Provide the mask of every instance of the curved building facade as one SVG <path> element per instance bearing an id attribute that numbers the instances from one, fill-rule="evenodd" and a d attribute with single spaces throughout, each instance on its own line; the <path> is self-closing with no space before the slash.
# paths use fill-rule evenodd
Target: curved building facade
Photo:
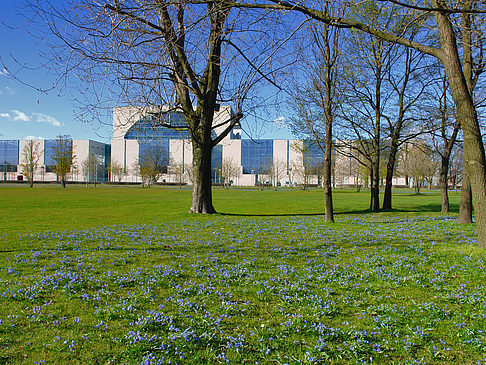
<path id="1" fill-rule="evenodd" d="M 113 134 L 111 149 L 111 159 L 123 168 L 125 173 L 121 181 L 132 182 L 140 182 L 141 178 L 139 173 L 140 167 L 147 156 L 157 151 L 163 161 L 163 171 L 158 181 L 191 183 L 189 171 L 192 165 L 192 146 L 182 113 L 170 111 L 155 112 L 149 108 L 120 107 L 114 109 Z M 241 139 L 241 126 L 237 126 L 213 149 L 212 162 L 212 180 L 216 183 L 228 180 L 234 185 L 276 184 L 284 186 L 306 183 L 319 184 L 317 173 L 307 176 L 304 170 L 309 170 L 309 166 L 322 166 L 322 153 L 316 148 L 310 148 L 304 140 Z M 220 106 L 214 116 L 214 125 L 219 125 L 233 116 L 230 106 Z M 225 125 L 215 129 L 213 137 L 223 130 Z M 228 165 L 233 166 L 232 172 L 228 172 Z M 186 171 L 181 174 L 181 169 Z"/>

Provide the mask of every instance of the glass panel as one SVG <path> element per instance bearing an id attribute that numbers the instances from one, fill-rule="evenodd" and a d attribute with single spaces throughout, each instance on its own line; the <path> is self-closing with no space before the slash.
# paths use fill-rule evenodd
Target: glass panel
<path id="1" fill-rule="evenodd" d="M 222 145 L 218 145 L 213 148 L 212 152 L 211 165 L 211 170 L 212 182 L 220 182 L 220 171 L 222 167 L 222 151 L 223 147 Z"/>
<path id="2" fill-rule="evenodd" d="M 45 140 L 44 143 L 44 158 L 45 172 L 54 172 L 55 170 L 56 161 L 54 159 L 56 147 L 58 145 L 58 141 L 56 140 Z M 69 146 L 72 156 L 72 140 L 69 140 Z"/>
<path id="3" fill-rule="evenodd" d="M 157 171 L 165 173 L 169 164 L 169 140 L 165 139 L 161 140 L 157 140 L 139 141 L 139 164 L 141 165 L 146 162 L 154 165 Z"/>
<path id="4" fill-rule="evenodd" d="M 248 174 L 263 174 L 268 168 L 273 161 L 273 140 L 268 140 L 264 139 L 260 140 L 241 140 L 241 158 L 243 170 L 243 173 Z"/>
<path id="5" fill-rule="evenodd" d="M 132 126 L 125 135 L 125 139 L 145 140 L 154 139 L 190 139 L 190 135 L 183 114 L 179 112 L 162 113 L 158 116 L 152 115 L 143 118 Z M 173 126 L 175 128 L 168 128 L 159 124 L 162 123 Z M 215 138 L 216 134 L 212 131 L 212 138 Z"/>
<path id="6" fill-rule="evenodd" d="M 324 157 L 323 153 L 317 144 L 313 141 L 305 140 L 304 143 L 304 151 L 303 155 L 304 165 L 307 168 L 321 167 L 324 166 Z"/>
<path id="7" fill-rule="evenodd" d="M 19 140 L 0 140 L 0 161 L 1 165 L 0 167 L 0 171 L 5 172 L 17 172 L 17 166 L 19 162 Z"/>

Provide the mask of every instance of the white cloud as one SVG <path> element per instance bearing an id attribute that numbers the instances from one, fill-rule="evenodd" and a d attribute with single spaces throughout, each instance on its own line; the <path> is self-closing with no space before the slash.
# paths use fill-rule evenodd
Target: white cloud
<path id="1" fill-rule="evenodd" d="M 47 123 L 52 125 L 56 127 L 60 127 L 64 125 L 63 124 L 53 117 L 45 114 L 39 113 L 33 113 L 33 116 L 37 119 L 34 121 L 41 123 Z"/>
<path id="2" fill-rule="evenodd" d="M 17 92 L 17 90 L 9 87 L 7 85 L 5 88 L 6 92 L 10 95 L 15 95 Z"/>
<path id="3" fill-rule="evenodd" d="M 11 110 L 12 115 L 11 113 L 9 116 L 9 118 L 14 121 L 24 121 L 26 122 L 31 121 L 31 117 L 28 116 L 24 113 L 18 110 Z"/>
<path id="4" fill-rule="evenodd" d="M 26 136 L 22 139 L 27 140 L 42 140 L 45 138 L 38 136 Z"/>
<path id="5" fill-rule="evenodd" d="M 0 76 L 5 76 L 9 75 L 9 74 L 8 70 L 4 67 L 3 66 L 0 72 Z"/>
<path id="6" fill-rule="evenodd" d="M 281 117 L 277 117 L 273 122 L 276 127 L 280 128 L 284 128 L 286 125 L 287 118 L 283 116 L 279 116 Z"/>
<path id="7" fill-rule="evenodd" d="M 61 127 L 65 125 L 60 122 L 55 118 L 49 115 L 41 113 L 34 113 L 30 116 L 21 111 L 17 110 L 12 110 L 8 113 L 0 113 L 0 117 L 7 118 L 12 121 L 22 121 L 26 122 L 33 121 L 40 123 L 46 123 L 56 127 Z"/>

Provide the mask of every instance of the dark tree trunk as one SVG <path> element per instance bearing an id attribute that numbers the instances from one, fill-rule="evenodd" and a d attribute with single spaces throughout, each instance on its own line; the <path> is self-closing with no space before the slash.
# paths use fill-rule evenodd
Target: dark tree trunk
<path id="1" fill-rule="evenodd" d="M 378 212 L 379 210 L 379 166 L 380 165 L 375 162 L 372 163 L 370 178 L 371 182 L 371 192 L 370 209 L 374 212 Z"/>
<path id="2" fill-rule="evenodd" d="M 397 151 L 398 151 L 398 145 L 397 141 L 392 141 L 389 159 L 387 165 L 387 171 L 386 175 L 384 192 L 383 205 L 383 209 L 392 209 L 392 180 L 395 167 Z"/>
<path id="3" fill-rule="evenodd" d="M 445 151 L 441 158 L 441 162 L 440 175 L 439 183 L 441 194 L 441 213 L 446 214 L 450 212 L 449 200 L 448 193 L 448 175 L 450 156 L 450 151 Z"/>
<path id="4" fill-rule="evenodd" d="M 466 83 L 472 99 L 474 86 L 472 69 L 473 65 L 472 54 L 472 46 L 471 19 L 469 14 L 462 14 L 461 18 L 463 29 L 462 35 L 463 37 L 463 71 Z M 472 199 L 473 201 L 471 183 L 467 169 L 467 161 L 465 152 L 463 155 L 463 179 L 461 195 L 460 210 L 458 219 L 459 223 L 472 223 Z M 463 3 L 464 9 L 471 9 L 472 5 L 472 0 L 468 0 Z M 464 139 L 464 149 L 467 147 Z M 466 132 L 463 128 L 464 135 Z"/>
<path id="5" fill-rule="evenodd" d="M 458 219 L 458 223 L 465 224 L 472 223 L 472 194 L 470 182 L 469 178 L 464 169 L 463 171 L 463 176 L 461 194 L 460 207 Z"/>
<path id="6" fill-rule="evenodd" d="M 381 104 L 382 66 L 381 52 L 379 52 L 379 61 L 380 61 L 376 70 L 375 99 L 374 109 L 375 115 L 375 121 L 373 143 L 373 149 L 371 159 L 372 159 L 371 164 L 372 173 L 371 180 L 371 192 L 370 209 L 374 212 L 378 212 L 380 208 L 379 199 L 380 156 L 381 120 Z"/>
<path id="7" fill-rule="evenodd" d="M 332 153 L 332 117 L 326 121 L 326 128 L 325 151 L 324 173 L 323 176 L 324 183 L 325 205 L 325 222 L 334 222 L 333 207 L 332 193 L 331 178 L 331 171 L 332 163 L 331 159 Z"/>
<path id="8" fill-rule="evenodd" d="M 325 148 L 325 156 L 323 177 L 325 200 L 325 222 L 334 222 L 331 178 L 332 172 L 332 127 L 333 119 L 332 102 L 331 98 L 333 83 L 331 72 L 332 67 L 331 60 L 331 51 L 329 41 L 329 25 L 324 25 L 324 33 L 323 37 L 325 49 L 324 55 L 325 61 L 325 71 L 324 75 L 325 91 L 325 109 L 326 125 Z M 328 4 L 326 1 L 326 11 Z M 335 48 L 333 52 L 338 52 Z"/>
<path id="9" fill-rule="evenodd" d="M 192 205 L 189 211 L 191 213 L 204 213 L 211 214 L 216 212 L 212 203 L 212 192 L 211 169 L 211 155 L 212 149 L 210 143 L 205 144 L 204 146 L 193 144 L 193 180 L 192 201 Z"/>
<path id="10" fill-rule="evenodd" d="M 61 187 L 64 188 L 66 187 L 65 179 L 63 177 L 61 180 Z"/>

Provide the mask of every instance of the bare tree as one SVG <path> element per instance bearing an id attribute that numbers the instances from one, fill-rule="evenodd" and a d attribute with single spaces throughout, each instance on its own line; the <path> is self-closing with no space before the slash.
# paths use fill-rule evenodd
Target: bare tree
<path id="1" fill-rule="evenodd" d="M 302 85 L 294 87 L 295 91 L 292 96 L 293 102 L 297 111 L 297 116 L 291 120 L 294 132 L 312 140 L 323 154 L 324 158 L 323 172 L 325 203 L 325 222 L 334 222 L 331 178 L 332 162 L 332 142 L 333 134 L 332 130 L 336 112 L 336 106 L 338 97 L 337 88 L 337 67 L 338 57 L 341 52 L 339 40 L 339 30 L 331 27 L 327 24 L 317 24 L 310 22 L 309 27 L 310 41 L 311 45 L 309 50 L 302 50 L 301 60 L 303 64 L 305 81 Z M 338 9 L 331 2 L 326 0 L 323 4 L 324 11 L 330 13 L 337 13 Z"/>
<path id="2" fill-rule="evenodd" d="M 460 146 L 456 146 L 453 150 L 451 154 L 449 166 L 449 174 L 448 174 L 450 182 L 452 185 L 452 189 L 456 189 L 457 185 L 462 182 L 463 162 L 462 149 Z"/>
<path id="3" fill-rule="evenodd" d="M 302 160 L 300 161 L 293 161 L 291 164 L 291 169 L 293 177 L 302 180 L 302 186 L 303 190 L 306 190 L 310 183 L 310 180 L 314 172 L 315 172 L 314 165 L 310 163 L 310 159 L 309 157 L 311 144 L 306 141 L 296 141 L 290 145 L 290 148 L 296 152 L 301 156 Z"/>
<path id="4" fill-rule="evenodd" d="M 234 178 L 238 177 L 239 171 L 239 167 L 235 161 L 231 158 L 230 157 L 226 157 L 222 159 L 221 174 L 223 181 L 223 186 L 226 188 L 230 186 L 230 181 Z"/>
<path id="5" fill-rule="evenodd" d="M 111 161 L 107 168 L 107 169 L 111 174 L 112 177 L 114 177 L 120 182 L 126 174 L 126 171 L 122 165 L 117 161 Z"/>
<path id="6" fill-rule="evenodd" d="M 344 62 L 340 65 L 345 76 L 341 79 L 342 87 L 345 91 L 340 114 L 341 125 L 339 129 L 340 140 L 351 141 L 350 147 L 356 148 L 362 163 L 369 167 L 370 181 L 370 209 L 375 212 L 380 209 L 379 198 L 380 170 L 381 153 L 384 149 L 383 136 L 384 113 L 392 91 L 386 81 L 393 63 L 397 61 L 396 54 L 396 46 L 385 41 L 364 33 L 354 32 L 348 32 L 346 44 L 349 50 L 343 57 Z M 366 2 L 357 6 L 355 18 L 361 21 L 381 24 L 386 30 L 395 26 L 396 17 L 387 8 L 376 2 Z"/>
<path id="7" fill-rule="evenodd" d="M 260 13 L 249 9 L 232 11 L 234 5 L 229 0 L 196 2 L 182 0 L 173 2 L 164 0 L 131 2 L 127 1 L 115 1 L 67 0 L 62 9 L 52 0 L 30 0 L 33 9 L 67 49 L 67 52 L 57 52 L 55 58 L 67 73 L 74 72 L 79 78 L 96 84 L 101 79 L 112 87 L 102 88 L 109 91 L 101 95 L 91 94 L 95 101 L 91 101 L 82 114 L 83 119 L 99 110 L 99 99 L 105 101 L 115 97 L 118 104 L 141 107 L 145 114 L 152 114 L 154 125 L 175 128 L 163 115 L 175 111 L 183 114 L 192 144 L 193 168 L 193 192 L 190 213 L 214 213 L 211 189 L 211 151 L 233 128 L 243 118 L 243 104 L 253 103 L 250 92 L 257 85 L 277 85 L 269 75 L 275 71 L 270 65 L 276 50 L 287 35 L 281 35 L 277 30 L 271 38 L 261 31 L 267 25 L 274 22 L 278 14 L 268 11 L 268 16 L 262 17 Z M 230 103 L 234 112 L 223 120 L 214 120 L 214 114 L 221 103 Z M 267 42 L 259 42 L 262 37 Z"/>
<path id="8" fill-rule="evenodd" d="M 27 140 L 25 145 L 22 151 L 22 156 L 23 162 L 20 164 L 22 173 L 27 179 L 30 187 L 32 188 L 34 183 L 34 176 L 37 170 L 40 158 L 42 152 L 41 150 L 40 143 L 32 140 Z"/>
<path id="9" fill-rule="evenodd" d="M 412 178 L 414 187 L 416 193 L 420 193 L 421 188 L 422 188 L 427 180 L 431 186 L 433 176 L 437 170 L 437 164 L 434 160 L 432 150 L 423 144 L 417 144 L 412 146 L 407 151 L 408 155 L 406 161 L 407 161 L 406 165 L 401 168 Z"/>
<path id="10" fill-rule="evenodd" d="M 169 158 L 169 152 L 165 149 L 163 144 L 156 141 L 147 144 L 141 153 L 140 158 L 139 156 L 140 175 L 142 178 L 142 186 L 146 181 L 149 186 L 156 183 L 163 174 L 168 172 Z"/>
<path id="11" fill-rule="evenodd" d="M 441 160 L 439 175 L 439 185 L 441 193 L 441 213 L 445 214 L 449 213 L 450 209 L 448 193 L 450 164 L 451 155 L 457 139 L 460 128 L 460 122 L 456 117 L 455 108 L 449 97 L 450 93 L 446 76 L 440 68 L 435 68 L 435 72 L 442 76 L 437 79 L 436 86 L 432 91 L 433 93 L 430 98 L 432 110 L 430 111 L 431 119 L 435 119 L 438 125 L 437 131 L 432 133 L 432 140 L 436 153 L 440 156 Z"/>
<path id="12" fill-rule="evenodd" d="M 280 160 L 274 160 L 269 163 L 269 164 L 265 171 L 266 175 L 268 175 L 271 185 L 275 188 L 273 189 L 277 190 L 278 186 L 281 185 L 281 180 L 286 174 L 286 164 L 284 161 Z"/>
<path id="13" fill-rule="evenodd" d="M 57 175 L 61 183 L 61 187 L 64 188 L 66 187 L 66 178 L 74 164 L 74 156 L 72 148 L 72 140 L 70 136 L 66 135 L 60 135 L 56 137 L 55 143 L 52 147 L 52 158 L 54 162 L 54 171 Z"/>
<path id="14" fill-rule="evenodd" d="M 476 27 L 484 27 L 484 17 L 475 10 L 484 10 L 484 3 L 473 0 L 464 0 L 452 7 L 445 0 L 432 0 L 424 5 L 408 3 L 396 0 L 386 1 L 390 7 L 396 7 L 396 11 L 408 11 L 418 28 L 426 32 L 432 31 L 434 33 L 423 37 L 423 42 L 413 40 L 401 35 L 397 35 L 382 28 L 377 24 L 345 17 L 334 17 L 323 11 L 298 3 L 275 0 L 271 0 L 272 5 L 261 4 L 260 7 L 298 11 L 315 19 L 331 25 L 355 29 L 372 35 L 379 39 L 413 48 L 423 53 L 437 58 L 443 65 L 447 75 L 452 94 L 456 107 L 457 116 L 461 123 L 464 137 L 464 149 L 465 169 L 471 181 L 472 194 L 475 207 L 479 247 L 486 247 L 486 160 L 479 122 L 476 108 L 474 104 L 471 81 L 475 81 L 480 74 L 473 70 L 482 70 L 484 59 L 480 59 L 478 65 L 473 65 L 469 56 L 473 42 L 464 41 L 463 53 L 464 67 L 460 55 L 459 48 L 454 27 L 454 21 L 459 15 L 472 25 L 471 17 L 475 18 Z M 468 23 L 462 22 L 463 34 L 470 34 Z M 483 46 L 482 33 L 478 31 L 476 40 L 479 45 Z M 426 44 L 426 40 L 439 40 L 439 44 Z M 254 6 L 252 3 L 246 6 Z M 433 17 L 427 16 L 432 13 Z"/>
<path id="15" fill-rule="evenodd" d="M 391 96 L 397 106 L 390 107 L 384 116 L 388 143 L 384 146 L 387 157 L 385 165 L 385 184 L 382 209 L 392 209 L 392 181 L 396 168 L 396 164 L 398 152 L 403 144 L 429 130 L 420 117 L 420 105 L 423 105 L 424 94 L 430 82 L 425 77 L 424 72 L 427 68 L 425 61 L 425 55 L 410 48 L 400 48 L 395 49 L 397 53 L 392 56 L 394 60 L 388 74 L 386 82 L 390 85 L 392 92 Z M 407 17 L 402 20 L 406 21 Z"/>
<path id="16" fill-rule="evenodd" d="M 95 155 L 89 155 L 81 164 L 81 171 L 85 181 L 86 189 L 91 179 L 94 182 L 97 171 L 96 172 L 98 162 Z"/>
<path id="17" fill-rule="evenodd" d="M 169 170 L 174 174 L 175 178 L 175 180 L 178 184 L 180 189 L 181 189 L 183 184 L 184 184 L 185 171 L 184 164 L 181 162 L 172 162 L 169 166 Z"/>

